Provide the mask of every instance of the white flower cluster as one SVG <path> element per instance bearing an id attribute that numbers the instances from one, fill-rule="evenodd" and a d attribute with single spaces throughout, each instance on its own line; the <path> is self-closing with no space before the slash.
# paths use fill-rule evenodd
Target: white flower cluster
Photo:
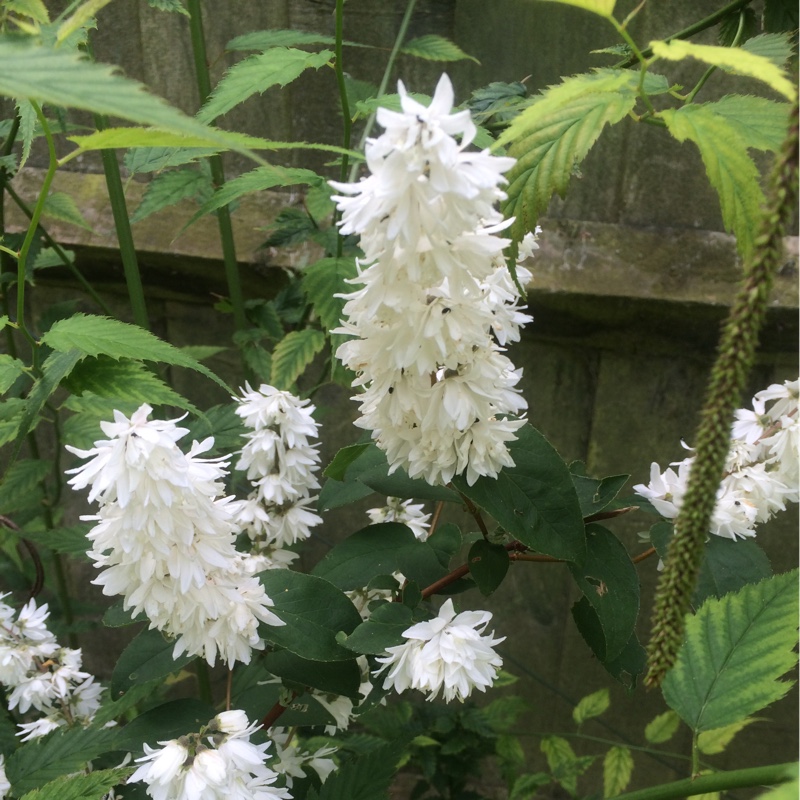
<path id="1" fill-rule="evenodd" d="M 453 91 L 449 79 L 443 74 L 428 108 L 410 98 L 400 83 L 402 114 L 381 108 L 376 117 L 386 132 L 367 143 L 366 158 L 371 174 L 357 184 L 330 183 L 345 196 L 334 197 L 342 214 L 341 233 L 359 233 L 365 257 L 353 282 L 363 286 L 347 296 L 344 311 L 347 319 L 336 332 L 354 337 L 340 346 L 336 356 L 358 376 L 352 385 L 366 388 L 357 398 L 362 416 L 356 424 L 370 431 L 393 469 L 400 467 L 430 483 L 446 483 L 462 471 L 471 485 L 482 475 L 495 476 L 502 467 L 514 464 L 505 445 L 524 422 L 498 416 L 519 413 L 527 407 L 516 386 L 522 375 L 502 353 L 503 346 L 519 339 L 519 326 L 531 319 L 521 311 L 520 297 L 501 254 L 508 241 L 495 235 L 508 225 L 493 206 L 506 195 L 498 188 L 514 160 L 466 150 L 477 133 L 468 111 L 452 113 Z M 520 266 L 517 276 L 525 283 L 531 274 Z"/>
<path id="2" fill-rule="evenodd" d="M 492 647 L 504 641 L 505 637 L 494 639 L 492 634 L 482 634 L 493 615 L 485 611 L 467 611 L 456 615 L 452 600 L 448 599 L 441 607 L 436 618 L 409 627 L 402 635 L 408 640 L 401 645 L 386 648 L 387 656 L 375 659 L 384 665 L 375 674 L 389 670 L 384 680 L 383 689 L 395 689 L 399 694 L 410 687 L 429 694 L 427 700 L 433 700 L 442 690 L 444 699 L 448 702 L 456 698 L 462 701 L 469 696 L 475 687 L 482 692 L 493 683 L 502 660 Z"/>
<path id="3" fill-rule="evenodd" d="M 287 790 L 273 786 L 279 775 L 265 765 L 265 753 L 269 746 L 269 742 L 258 745 L 250 742 L 250 737 L 260 726 L 248 722 L 244 711 L 233 710 L 218 714 L 201 732 L 158 743 L 163 746 L 159 749 L 144 745 L 145 756 L 137 760 L 141 765 L 128 780 L 129 783 L 143 781 L 147 784 L 147 794 L 155 800 L 281 800 L 292 797 Z"/>
<path id="4" fill-rule="evenodd" d="M 302 779 L 306 776 L 306 769 L 313 769 L 323 784 L 327 778 L 337 767 L 336 762 L 328 757 L 337 751 L 335 747 L 322 747 L 311 753 L 304 750 L 294 740 L 294 732 L 284 728 L 272 728 L 270 732 L 275 748 L 275 757 L 269 764 L 276 772 L 284 776 L 287 787 L 291 789 L 295 778 Z"/>
<path id="5" fill-rule="evenodd" d="M 309 537 L 311 528 L 323 520 L 308 507 L 315 499 L 310 493 L 320 486 L 314 474 L 319 468 L 319 451 L 308 442 L 310 437 L 317 438 L 318 426 L 312 416 L 315 407 L 289 393 L 264 384 L 257 391 L 246 385 L 241 398 L 235 398 L 239 404 L 236 412 L 251 430 L 236 469 L 246 471 L 248 479 L 255 487 L 241 508 L 237 520 L 253 541 L 256 552 L 265 552 L 276 567 L 287 566 L 295 556 L 282 548 Z"/>
<path id="6" fill-rule="evenodd" d="M 134 616 L 143 612 L 150 620 L 150 625 L 177 639 L 173 655 L 203 655 L 212 667 L 218 654 L 231 668 L 235 661 L 249 662 L 252 648 L 263 649 L 264 644 L 258 633 L 259 622 L 275 625 L 285 624 L 268 609 L 273 604 L 252 570 L 249 557 L 234 550 L 236 500 L 224 496 L 225 461 L 198 457 L 213 445 L 213 438 L 193 443 L 187 455 L 176 444 L 188 431 L 169 421 L 147 420 L 152 409 L 144 404 L 129 419 L 115 410 L 115 421 L 100 424 L 108 439 L 97 441 L 91 450 L 68 449 L 89 461 L 74 470 L 69 482 L 76 491 L 91 485 L 89 500 L 101 504 L 97 515 L 83 518 L 98 522 L 88 535 L 93 545 L 88 554 L 103 571 L 93 582 L 103 587 L 104 595 L 124 595 L 124 607 Z"/>
<path id="7" fill-rule="evenodd" d="M 751 409 L 738 409 L 732 429 L 732 440 L 724 478 L 719 488 L 710 530 L 712 534 L 732 539 L 755 536 L 755 525 L 765 522 L 785 507 L 786 502 L 798 502 L 798 444 L 800 440 L 800 418 L 798 400 L 798 380 L 772 385 L 755 395 Z M 650 483 L 633 486 L 636 492 L 651 502 L 658 512 L 668 519 L 677 518 L 686 489 L 694 457 L 690 456 L 662 472 L 657 462 L 652 464 Z"/>
<path id="8" fill-rule="evenodd" d="M 370 509 L 366 512 L 373 524 L 389 522 L 396 522 L 404 524 L 410 528 L 418 540 L 423 541 L 427 540 L 430 515 L 423 512 L 424 504 L 413 504 L 410 499 L 405 501 L 400 498 L 392 497 L 387 497 L 387 504 L 383 507 Z"/>
<path id="9" fill-rule="evenodd" d="M 8 595 L 0 595 L 0 684 L 11 691 L 8 700 L 8 708 L 24 714 L 32 708 L 44 715 L 34 721 L 19 725 L 22 742 L 35 739 L 63 726 L 89 723 L 99 707 L 102 688 L 89 673 L 82 671 L 82 650 L 61 647 L 45 624 L 49 614 L 47 603 L 37 608 L 34 598 L 29 600 L 16 616 L 14 608 L 3 602 Z M 3 782 L 4 773 L 0 778 L 0 788 Z"/>

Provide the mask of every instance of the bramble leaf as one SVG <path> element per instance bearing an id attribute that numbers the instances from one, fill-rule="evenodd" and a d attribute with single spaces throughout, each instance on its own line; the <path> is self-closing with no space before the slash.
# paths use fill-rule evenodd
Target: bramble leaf
<path id="1" fill-rule="evenodd" d="M 30 792 L 23 795 L 20 800 L 102 800 L 113 787 L 123 782 L 134 771 L 134 767 L 116 768 L 102 770 L 95 770 L 86 774 L 63 775 Z"/>
<path id="2" fill-rule="evenodd" d="M 604 688 L 582 698 L 575 707 L 572 714 L 574 722 L 579 726 L 586 720 L 603 714 L 610 707 L 610 696 L 608 688 Z"/>
<path id="3" fill-rule="evenodd" d="M 289 389 L 299 376 L 323 348 L 325 344 L 325 336 L 321 331 L 310 329 L 305 329 L 291 332 L 275 345 L 272 355 L 272 385 L 280 389 Z"/>
<path id="4" fill-rule="evenodd" d="M 214 192 L 210 177 L 203 171 L 189 167 L 161 172 L 148 184 L 141 201 L 130 217 L 130 223 L 139 222 L 152 214 L 165 208 L 176 204 L 185 199 L 205 200 Z"/>
<path id="5" fill-rule="evenodd" d="M 63 192 L 53 192 L 45 198 L 43 214 L 47 217 L 71 224 L 89 231 L 93 230 L 86 220 L 77 205 L 76 201 L 69 195 Z"/>
<path id="6" fill-rule="evenodd" d="M 27 373 L 28 369 L 25 363 L 7 354 L 0 354 L 0 394 L 7 392 L 20 376 Z"/>
<path id="7" fill-rule="evenodd" d="M 605 755 L 603 763 L 603 781 L 604 787 L 603 796 L 607 798 L 615 796 L 623 792 L 630 781 L 634 765 L 632 754 L 628 748 L 623 746 L 612 746 Z"/>
<path id="8" fill-rule="evenodd" d="M 467 59 L 479 64 L 478 59 L 466 53 L 454 43 L 444 37 L 434 34 L 430 34 L 416 38 L 405 43 L 401 49 L 402 53 L 426 60 L 442 62 L 458 61 Z"/>
<path id="9" fill-rule="evenodd" d="M 355 260 L 351 258 L 326 258 L 312 264 L 302 272 L 302 289 L 311 303 L 325 328 L 329 331 L 339 326 L 343 317 L 342 310 L 345 300 L 335 295 L 352 291 L 353 286 L 347 282 L 357 274 Z"/>

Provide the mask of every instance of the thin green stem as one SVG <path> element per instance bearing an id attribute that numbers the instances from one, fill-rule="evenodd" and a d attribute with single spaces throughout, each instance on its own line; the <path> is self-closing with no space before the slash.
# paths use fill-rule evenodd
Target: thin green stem
<path id="1" fill-rule="evenodd" d="M 336 0 L 335 29 L 335 71 L 339 93 L 343 119 L 343 148 L 350 149 L 352 123 L 343 68 L 343 12 L 344 0 Z M 344 154 L 341 161 L 340 179 L 343 183 L 347 178 L 349 161 L 348 156 Z M 337 232 L 337 241 L 336 252 L 337 258 L 342 258 L 344 238 L 341 233 Z M 340 218 L 340 212 L 337 207 L 334 223 Z"/>
<path id="2" fill-rule="evenodd" d="M 691 747 L 691 774 L 694 778 L 700 771 L 700 757 L 699 738 L 699 734 L 696 730 L 693 731 Z"/>
<path id="3" fill-rule="evenodd" d="M 381 98 L 385 94 L 395 62 L 404 41 L 417 0 L 409 0 L 394 43 L 387 62 L 378 90 L 377 98 Z M 362 151 L 375 123 L 376 112 L 371 112 L 359 141 L 358 152 Z M 357 173 L 358 165 L 354 164 L 350 172 L 349 181 L 354 182 Z"/>
<path id="4" fill-rule="evenodd" d="M 713 773 L 657 786 L 616 796 L 611 800 L 680 800 L 687 797 L 714 792 L 734 789 L 777 785 L 789 782 L 797 777 L 797 763 L 785 763 L 774 765 Z"/>
<path id="5" fill-rule="evenodd" d="M 44 227 L 39 227 L 42 237 L 47 244 L 59 257 L 85 291 L 105 314 L 112 316 L 111 310 L 98 294 L 69 257 L 64 249 L 58 244 Z M 31 209 L 16 192 L 11 185 L 6 185 L 5 189 L 15 203 L 28 218 L 32 219 L 33 213 Z"/>
<path id="6" fill-rule="evenodd" d="M 216 211 L 220 234 L 226 278 L 236 329 L 241 331 L 247 327 L 247 320 L 236 252 L 229 206 L 224 206 Z M 188 0 L 188 9 L 190 16 L 190 32 L 197 84 L 202 105 L 211 93 L 211 86 L 200 0 Z M 209 159 L 213 184 L 217 190 L 225 184 L 224 170 L 221 157 L 213 154 Z"/>
<path id="7" fill-rule="evenodd" d="M 722 8 L 697 22 L 667 37 L 664 41 L 681 40 L 686 39 L 711 27 L 716 24 L 726 16 L 751 4 L 754 0 L 734 0 Z M 620 68 L 632 67 L 636 62 L 641 60 L 640 56 L 649 59 L 653 53 L 651 48 L 645 48 L 639 56 L 635 54 L 616 66 Z"/>
<path id="8" fill-rule="evenodd" d="M 649 97 L 644 88 L 644 84 L 647 72 L 648 65 L 648 61 L 636 44 L 634 40 L 626 29 L 625 25 L 620 23 L 611 15 L 608 19 L 618 33 L 625 41 L 631 49 L 640 64 L 640 74 L 638 88 L 638 93 L 650 113 L 655 116 L 656 112 Z"/>

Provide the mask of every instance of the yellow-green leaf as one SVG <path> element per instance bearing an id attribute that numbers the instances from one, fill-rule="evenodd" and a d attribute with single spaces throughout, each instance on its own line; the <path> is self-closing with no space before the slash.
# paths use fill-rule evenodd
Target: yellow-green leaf
<path id="1" fill-rule="evenodd" d="M 43 214 L 47 217 L 74 225 L 89 231 L 93 231 L 91 227 L 84 217 L 73 198 L 69 195 L 63 192 L 54 192 L 46 197 L 43 209 Z"/>
<path id="2" fill-rule="evenodd" d="M 573 710 L 573 719 L 577 725 L 580 725 L 587 719 L 598 716 L 605 712 L 608 708 L 610 704 L 610 696 L 608 688 L 604 688 L 582 698 Z"/>
<path id="3" fill-rule="evenodd" d="M 723 727 L 701 732 L 698 737 L 698 746 L 701 752 L 708 755 L 718 754 L 724 751 L 727 746 L 738 732 L 750 724 L 757 721 L 757 718 L 747 718 Z"/>
<path id="4" fill-rule="evenodd" d="M 622 746 L 613 746 L 604 757 L 603 768 L 604 798 L 608 798 L 617 795 L 624 791 L 630 781 L 634 765 L 633 758 L 629 749 Z"/>
<path id="5" fill-rule="evenodd" d="M 477 59 L 461 50 L 456 44 L 441 36 L 432 34 L 419 37 L 407 42 L 401 49 L 402 53 L 414 56 L 426 60 L 446 62 L 470 59 L 476 63 L 480 63 Z"/>
<path id="6" fill-rule="evenodd" d="M 680 722 L 680 718 L 676 711 L 670 710 L 659 715 L 648 724 L 645 729 L 645 738 L 648 742 L 656 744 L 665 742 L 672 738 L 679 726 Z"/>
<path id="7" fill-rule="evenodd" d="M 49 22 L 49 15 L 43 0 L 7 0 L 3 3 L 5 12 L 9 12 L 23 16 L 28 17 L 38 23 L 45 24 Z"/>
<path id="8" fill-rule="evenodd" d="M 743 49 L 699 44 L 675 39 L 668 42 L 662 41 L 652 41 L 650 46 L 655 56 L 674 61 L 693 58 L 732 73 L 761 80 L 791 101 L 795 99 L 798 90 L 785 71 L 768 58 Z"/>
<path id="9" fill-rule="evenodd" d="M 0 354 L 0 394 L 5 393 L 14 383 L 20 375 L 24 374 L 27 370 L 25 363 L 7 354 Z"/>
<path id="10" fill-rule="evenodd" d="M 306 329 L 291 332 L 275 346 L 272 356 L 272 384 L 279 389 L 289 389 L 298 377 L 311 362 L 316 354 L 321 351 L 325 343 L 325 336 L 321 331 L 310 329 Z"/>
<path id="11" fill-rule="evenodd" d="M 75 12 L 61 24 L 58 30 L 56 39 L 58 43 L 65 41 L 74 33 L 88 24 L 102 8 L 106 6 L 112 0 L 88 0 L 83 5 L 79 6 Z"/>
<path id="12" fill-rule="evenodd" d="M 560 4 L 575 6 L 599 15 L 608 19 L 613 13 L 615 5 L 615 0 L 548 0 L 551 2 L 556 2 Z"/>

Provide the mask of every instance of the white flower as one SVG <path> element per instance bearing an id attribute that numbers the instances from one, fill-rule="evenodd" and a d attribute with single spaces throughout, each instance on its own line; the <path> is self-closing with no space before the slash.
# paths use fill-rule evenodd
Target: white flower
<path id="1" fill-rule="evenodd" d="M 387 503 L 384 507 L 370 509 L 366 512 L 373 524 L 388 522 L 396 522 L 404 524 L 410 528 L 418 540 L 425 541 L 428 535 L 429 521 L 431 515 L 423 512 L 424 504 L 413 504 L 410 499 L 406 500 L 399 498 L 387 497 Z"/>
<path id="2" fill-rule="evenodd" d="M 273 728 L 271 732 L 276 753 L 274 758 L 270 765 L 274 770 L 284 776 L 287 787 L 292 788 L 295 778 L 301 779 L 305 777 L 307 768 L 314 769 L 323 784 L 327 778 L 337 767 L 336 762 L 327 757 L 336 752 L 336 747 L 324 747 L 317 750 L 312 754 L 302 749 L 296 744 L 292 742 L 293 734 L 283 728 Z"/>
<path id="3" fill-rule="evenodd" d="M 500 347 L 519 338 L 519 327 L 531 318 L 522 313 L 518 291 L 507 270 L 502 252 L 508 241 L 496 235 L 509 225 L 493 206 L 506 196 L 499 187 L 514 160 L 467 150 L 476 132 L 468 112 L 452 113 L 453 91 L 449 79 L 443 74 L 428 108 L 410 99 L 400 83 L 402 113 L 379 109 L 377 119 L 386 132 L 367 143 L 366 158 L 371 174 L 357 184 L 330 184 L 343 194 L 334 198 L 342 212 L 341 233 L 359 233 L 365 257 L 353 282 L 361 287 L 345 297 L 345 320 L 336 332 L 353 337 L 338 348 L 337 357 L 357 375 L 353 385 L 365 389 L 357 398 L 362 416 L 356 424 L 371 431 L 378 446 L 386 452 L 391 472 L 401 467 L 431 483 L 445 483 L 462 472 L 471 485 L 482 475 L 495 476 L 501 467 L 513 464 L 506 447 L 524 421 L 503 419 L 499 415 L 519 413 L 527 407 L 516 386 L 520 376 Z M 529 239 L 523 246 L 524 255 L 532 252 L 535 243 Z M 520 278 L 530 278 L 530 273 L 520 266 Z"/>
<path id="4" fill-rule="evenodd" d="M 89 461 L 72 471 L 71 485 L 77 489 L 91 485 L 89 496 L 101 502 L 97 516 L 83 518 L 98 522 L 88 535 L 93 547 L 88 554 L 102 571 L 95 581 L 107 595 L 124 595 L 124 607 L 134 615 L 144 612 L 152 626 L 176 638 L 174 654 L 203 655 L 212 666 L 218 653 L 230 668 L 235 661 L 249 662 L 251 650 L 264 648 L 257 631 L 260 621 L 272 625 L 285 624 L 268 609 L 273 603 L 233 546 L 237 529 L 234 519 L 239 504 L 224 495 L 225 462 L 199 457 L 213 445 L 213 439 L 193 443 L 186 455 L 176 443 L 187 432 L 172 421 L 147 420 L 152 409 L 145 404 L 128 419 L 115 411 L 115 422 L 100 425 L 110 439 L 98 441 L 92 450 L 69 449 Z"/>
<path id="5" fill-rule="evenodd" d="M 493 615 L 485 611 L 468 611 L 455 615 L 452 599 L 447 599 L 440 609 L 438 616 L 429 621 L 416 624 L 404 631 L 403 635 L 408 641 L 401 645 L 387 648 L 387 656 L 376 659 L 383 665 L 375 674 L 388 670 L 383 685 L 384 689 L 394 688 L 399 694 L 411 687 L 428 694 L 428 700 L 433 700 L 441 691 L 448 702 L 456 698 L 462 701 L 469 696 L 474 688 L 483 691 L 492 684 L 503 661 L 492 648 L 506 638 L 495 639 L 492 634 L 482 634 Z"/>

